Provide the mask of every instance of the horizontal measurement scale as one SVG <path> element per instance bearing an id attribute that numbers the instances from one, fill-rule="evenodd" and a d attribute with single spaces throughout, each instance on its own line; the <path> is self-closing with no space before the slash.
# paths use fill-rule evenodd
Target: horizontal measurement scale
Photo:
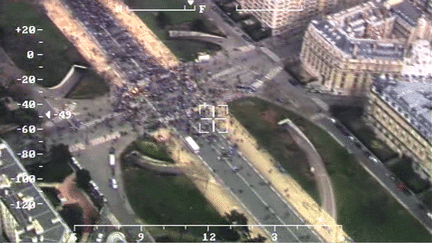
<path id="1" fill-rule="evenodd" d="M 189 12 L 187 11 L 193 12 L 197 10 L 196 6 L 193 6 L 193 8 L 188 8 L 185 4 L 183 8 L 184 9 L 168 9 L 170 8 L 164 9 L 133 9 L 127 8 L 127 11 L 136 12 L 186 12 L 184 11 Z"/>
<path id="2" fill-rule="evenodd" d="M 187 231 L 197 237 L 201 237 L 201 242 L 224 242 L 221 231 L 221 228 L 227 228 L 232 229 L 245 227 L 251 229 L 256 227 L 261 228 L 265 231 L 264 237 L 271 242 L 306 242 L 315 241 L 317 235 L 311 235 L 311 231 L 308 229 L 315 227 L 322 227 L 326 228 L 333 227 L 338 227 L 342 230 L 342 225 L 230 225 L 194 224 L 186 224 L 147 225 L 135 224 L 133 225 L 74 225 L 73 230 L 76 231 L 79 227 L 91 228 L 96 232 L 101 232 L 108 234 L 117 230 L 123 231 L 124 230 L 128 230 L 129 237 L 128 242 L 148 242 L 150 241 L 145 234 L 144 229 L 149 230 L 151 233 L 153 228 L 158 228 L 159 232 L 166 230 L 183 234 Z M 182 242 L 180 239 L 178 242 Z"/>

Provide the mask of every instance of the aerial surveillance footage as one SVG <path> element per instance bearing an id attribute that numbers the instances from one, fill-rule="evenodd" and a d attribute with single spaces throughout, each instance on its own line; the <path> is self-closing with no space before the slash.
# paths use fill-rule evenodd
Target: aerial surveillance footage
<path id="1" fill-rule="evenodd" d="M 368 242 L 432 242 L 432 0 L 0 0 L 0 243 L 149 242 L 305 242 L 341 243 Z"/>

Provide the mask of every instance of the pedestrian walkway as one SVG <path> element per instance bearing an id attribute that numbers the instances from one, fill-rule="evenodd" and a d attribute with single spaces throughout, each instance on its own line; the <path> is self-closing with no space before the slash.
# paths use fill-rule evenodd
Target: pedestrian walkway
<path id="1" fill-rule="evenodd" d="M 287 128 L 292 137 L 298 146 L 305 152 L 310 166 L 315 178 L 317 184 L 318 190 L 320 196 L 322 208 L 325 209 L 337 222 L 337 216 L 336 203 L 332 185 L 331 180 L 328 174 L 323 161 L 321 157 L 317 151 L 314 146 L 302 131 L 292 122 L 288 119 L 285 119 L 289 121 L 282 123 L 278 123 L 278 125 L 288 124 Z"/>

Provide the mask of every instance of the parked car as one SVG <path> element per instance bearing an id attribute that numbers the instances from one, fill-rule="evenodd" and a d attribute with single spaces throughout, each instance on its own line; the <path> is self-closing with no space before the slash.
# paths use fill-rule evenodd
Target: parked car
<path id="1" fill-rule="evenodd" d="M 110 186 L 114 189 L 117 189 L 118 187 L 118 185 L 116 179 L 112 178 L 109 180 L 109 181 Z"/>
<path id="2" fill-rule="evenodd" d="M 371 157 L 372 155 L 373 154 L 368 151 L 364 151 L 365 157 L 366 155 L 369 159 L 370 155 Z"/>
<path id="3" fill-rule="evenodd" d="M 372 162 L 376 163 L 380 162 L 379 161 L 375 156 L 371 155 L 368 157 Z"/>
<path id="4" fill-rule="evenodd" d="M 100 233 L 97 235 L 96 242 L 102 242 L 104 235 L 103 233 Z"/>
<path id="5" fill-rule="evenodd" d="M 354 146 L 355 146 L 360 149 L 362 148 L 362 145 L 358 142 L 354 142 Z"/>

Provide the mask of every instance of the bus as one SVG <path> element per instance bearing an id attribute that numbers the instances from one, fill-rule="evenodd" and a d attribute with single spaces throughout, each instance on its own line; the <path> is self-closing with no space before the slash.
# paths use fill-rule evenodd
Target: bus
<path id="1" fill-rule="evenodd" d="M 113 154 L 109 154 L 109 162 L 110 166 L 115 166 L 115 155 Z"/>
<path id="2" fill-rule="evenodd" d="M 191 150 L 195 153 L 198 154 L 200 152 L 200 148 L 198 144 L 194 141 L 192 137 L 189 136 L 185 138 L 186 143 Z"/>

